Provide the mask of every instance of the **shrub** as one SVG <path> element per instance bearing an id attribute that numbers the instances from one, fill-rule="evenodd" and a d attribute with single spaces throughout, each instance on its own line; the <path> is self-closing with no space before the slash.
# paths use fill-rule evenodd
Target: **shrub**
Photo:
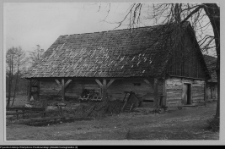
<path id="1" fill-rule="evenodd" d="M 214 118 L 210 119 L 207 121 L 208 125 L 208 129 L 212 130 L 216 132 L 220 131 L 219 130 L 220 124 L 220 119 L 218 118 Z"/>

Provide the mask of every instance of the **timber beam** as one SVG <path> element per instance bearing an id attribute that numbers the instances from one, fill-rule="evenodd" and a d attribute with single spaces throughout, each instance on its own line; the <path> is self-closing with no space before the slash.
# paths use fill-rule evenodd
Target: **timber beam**
<path id="1" fill-rule="evenodd" d="M 64 103 L 65 99 L 65 89 L 69 84 L 72 80 L 72 79 L 67 80 L 65 84 L 65 81 L 63 77 L 61 80 L 61 82 L 57 79 L 55 79 L 55 81 L 61 88 L 60 92 L 61 90 L 62 92 L 62 100 Z"/>
<path id="2" fill-rule="evenodd" d="M 31 79 L 28 80 L 27 91 L 27 96 L 28 94 L 27 98 L 28 103 L 29 102 L 31 97 Z"/>
<path id="3" fill-rule="evenodd" d="M 38 79 L 30 79 L 28 80 L 27 89 L 27 96 L 28 94 L 27 99 L 28 103 L 30 100 L 32 96 L 33 98 L 35 93 L 37 96 L 35 97 L 38 97 L 34 99 L 39 100 L 40 94 L 40 80 Z"/>
<path id="4" fill-rule="evenodd" d="M 158 91 L 158 87 L 159 79 L 158 78 L 154 78 L 153 83 L 152 83 L 147 79 L 142 80 L 147 84 L 153 89 L 154 93 L 154 102 L 155 104 L 154 105 L 156 109 L 158 109 L 160 105 L 159 106 L 160 102 L 160 97 Z"/>
<path id="5" fill-rule="evenodd" d="M 110 85 L 116 80 L 114 79 L 110 79 L 110 80 L 107 84 L 107 80 L 104 78 L 102 82 L 98 79 L 95 79 L 96 83 L 101 87 L 102 91 L 102 99 L 105 100 L 106 100 L 107 89 L 111 86 Z"/>

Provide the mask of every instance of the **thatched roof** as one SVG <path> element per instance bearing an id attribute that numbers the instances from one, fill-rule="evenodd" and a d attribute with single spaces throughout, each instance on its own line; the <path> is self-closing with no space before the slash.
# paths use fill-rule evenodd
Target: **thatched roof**
<path id="1" fill-rule="evenodd" d="M 211 82 L 217 82 L 216 67 L 217 58 L 209 55 L 204 55 L 204 58 L 208 69 L 211 77 L 211 79 L 207 81 Z"/>
<path id="2" fill-rule="evenodd" d="M 159 36 L 164 32 L 169 32 L 169 24 L 167 27 L 163 26 L 143 27 L 130 30 L 130 29 L 117 30 L 98 32 L 81 34 L 67 35 L 60 36 L 50 47 L 45 53 L 42 60 L 34 66 L 25 74 L 24 78 L 49 77 L 138 77 L 159 76 L 163 74 L 169 59 L 169 46 L 162 48 L 162 43 L 166 41 Z"/>

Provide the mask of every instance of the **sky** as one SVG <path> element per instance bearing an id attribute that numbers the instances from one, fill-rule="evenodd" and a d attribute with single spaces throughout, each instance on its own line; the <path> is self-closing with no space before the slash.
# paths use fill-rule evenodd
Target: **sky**
<path id="1" fill-rule="evenodd" d="M 117 25 L 116 22 L 121 21 L 127 13 L 131 4 L 127 2 L 123 3 L 111 3 L 109 6 L 109 3 L 83 3 L 79 2 L 55 3 L 5 3 L 3 8 L 4 12 L 3 16 L 4 21 L 3 25 L 4 37 L 5 49 L 8 49 L 12 47 L 20 47 L 26 51 L 31 51 L 38 48 L 37 47 L 39 44 L 41 49 L 47 50 L 60 35 L 78 34 L 96 32 L 110 30 L 114 29 Z M 126 22 L 118 29 L 128 28 L 128 22 Z M 147 21 L 142 21 L 142 24 L 139 26 L 145 26 Z M 148 7 L 142 10 L 149 12 Z M 109 8 L 110 8 L 109 16 L 107 16 Z M 149 23 L 149 19 L 147 25 L 154 25 Z M 106 21 L 103 20 L 106 18 Z"/>
<path id="2" fill-rule="evenodd" d="M 109 5 L 106 3 L 46 3 L 5 3 L 3 8 L 4 10 L 4 24 L 3 26 L 4 30 L 5 48 L 8 49 L 12 47 L 16 47 L 20 46 L 23 50 L 30 51 L 36 49 L 38 44 L 43 50 L 49 48 L 52 43 L 61 35 L 75 34 L 95 32 L 108 30 L 112 30 L 117 26 L 116 22 L 120 21 L 126 13 L 131 3 L 114 3 L 110 5 L 110 12 L 107 17 Z M 127 28 L 129 27 L 125 24 L 119 28 Z M 105 22 L 104 20 L 106 16 L 109 22 Z"/>

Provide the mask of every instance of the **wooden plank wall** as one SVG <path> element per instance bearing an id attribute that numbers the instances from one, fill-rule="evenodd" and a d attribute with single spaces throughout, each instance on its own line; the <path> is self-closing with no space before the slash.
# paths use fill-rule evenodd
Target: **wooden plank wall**
<path id="1" fill-rule="evenodd" d="M 168 107 L 171 106 L 175 106 L 182 105 L 182 101 L 181 103 L 182 97 L 183 87 L 183 83 L 187 83 L 191 84 L 191 94 L 192 104 L 196 104 L 204 102 L 204 81 L 198 80 L 187 79 L 181 78 L 170 78 L 165 81 L 166 83 L 166 93 L 167 95 L 166 104 Z"/>
<path id="2" fill-rule="evenodd" d="M 124 97 L 124 92 L 127 91 L 131 91 L 135 92 L 137 97 L 143 100 L 150 100 L 154 101 L 154 92 L 152 86 L 153 88 L 153 79 L 148 79 L 149 81 L 152 85 L 147 84 L 144 80 L 143 78 L 136 78 L 128 79 L 130 78 L 127 78 L 123 79 L 115 80 L 109 88 L 108 87 L 107 93 L 111 100 L 122 100 Z M 65 96 L 74 98 L 75 99 L 79 98 L 80 94 L 81 94 L 83 89 L 86 88 L 100 88 L 98 84 L 96 83 L 94 79 L 87 79 L 89 78 L 85 79 L 74 80 L 67 86 Z M 40 86 L 40 94 L 43 95 L 56 95 L 59 91 L 61 89 L 53 79 L 51 80 L 41 81 Z M 163 81 L 159 80 L 158 83 L 158 90 L 159 94 L 162 94 L 163 86 Z M 61 92 L 57 95 L 61 96 Z M 109 80 L 107 80 L 108 84 Z"/>
<path id="3" fill-rule="evenodd" d="M 165 84 L 166 88 L 166 92 L 167 96 L 166 102 L 166 106 L 170 107 L 171 106 L 178 106 L 176 105 L 181 104 L 182 91 L 182 87 L 183 88 L 181 79 L 177 78 L 172 78 L 168 79 L 165 81 L 166 85 Z"/>
<path id="4" fill-rule="evenodd" d="M 204 98 L 205 90 L 204 85 L 205 85 L 204 81 L 194 81 L 192 85 L 192 103 L 195 105 L 199 103 L 201 103 L 205 101 Z"/>
<path id="5" fill-rule="evenodd" d="M 80 80 L 75 80 L 71 81 L 69 85 L 66 88 L 65 96 L 75 98 L 73 99 L 78 99 L 84 88 L 100 88 L 97 83 L 96 83 L 94 79 L 78 79 Z M 58 95 L 62 95 L 59 92 L 61 88 L 60 87 L 55 81 L 55 80 L 52 79 L 52 80 L 41 81 L 40 88 L 40 94 L 43 95 L 57 95 L 57 93 L 59 93 Z"/>
<path id="6" fill-rule="evenodd" d="M 114 81 L 112 85 L 108 88 L 108 93 L 111 97 L 112 100 L 119 100 L 124 98 L 124 92 L 127 91 L 131 91 L 135 92 L 136 96 L 141 99 L 144 100 L 153 100 L 154 102 L 154 96 L 153 91 L 154 93 L 152 86 L 143 81 L 143 79 L 124 79 L 122 80 L 118 80 Z M 150 81 L 151 83 L 154 81 Z"/>
<path id="7" fill-rule="evenodd" d="M 203 64 L 201 60 L 199 48 L 194 45 L 192 40 L 191 39 L 188 34 L 185 34 L 185 35 L 182 39 L 183 44 L 179 46 L 179 48 L 174 49 L 173 54 L 172 52 L 172 57 L 170 60 L 170 62 L 167 68 L 167 73 L 171 75 L 188 77 L 197 78 L 205 78 L 205 73 L 203 68 Z"/>

